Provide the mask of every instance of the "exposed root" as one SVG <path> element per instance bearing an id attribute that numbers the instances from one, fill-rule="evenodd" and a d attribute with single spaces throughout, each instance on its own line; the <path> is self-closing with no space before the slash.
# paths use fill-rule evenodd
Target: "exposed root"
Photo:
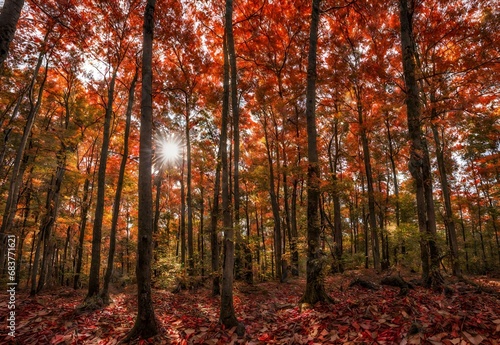
<path id="1" fill-rule="evenodd" d="M 398 287 L 400 288 L 400 296 L 405 296 L 408 294 L 409 290 L 414 288 L 412 284 L 407 282 L 400 276 L 388 276 L 386 277 L 385 277 L 381 280 L 381 284 L 389 286 Z"/>
<path id="2" fill-rule="evenodd" d="M 78 312 L 91 311 L 97 310 L 102 308 L 107 305 L 103 299 L 101 295 L 94 295 L 90 297 L 86 297 L 82 304 L 80 305 L 76 308 Z"/>
<path id="3" fill-rule="evenodd" d="M 368 289 L 373 290 L 378 290 L 379 288 L 377 285 L 369 281 L 358 278 L 355 278 L 349 285 L 349 287 L 358 286 Z"/>

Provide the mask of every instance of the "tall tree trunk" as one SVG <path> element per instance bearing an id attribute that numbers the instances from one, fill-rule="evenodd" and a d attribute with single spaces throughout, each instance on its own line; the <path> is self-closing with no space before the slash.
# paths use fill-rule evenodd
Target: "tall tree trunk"
<path id="1" fill-rule="evenodd" d="M 342 273 L 344 271 L 342 259 L 343 245 L 341 219 L 340 200 L 339 186 L 337 172 L 338 163 L 340 156 L 339 149 L 340 151 L 340 144 L 338 126 L 338 118 L 334 118 L 333 135 L 329 142 L 328 149 L 329 162 L 332 179 L 333 190 L 332 195 L 334 211 L 333 220 L 334 253 L 335 257 L 334 272 L 338 272 Z M 336 150 L 333 156 L 332 149 Z"/>
<path id="2" fill-rule="evenodd" d="M 89 208 L 90 206 L 89 198 L 90 180 L 88 176 L 85 180 L 83 190 L 83 196 L 81 208 L 81 216 L 80 220 L 79 229 L 80 230 L 78 243 L 76 257 L 75 269 L 75 273 L 73 281 L 73 287 L 75 290 L 79 288 L 83 256 L 83 250 L 85 234 Z"/>
<path id="3" fill-rule="evenodd" d="M 375 203 L 375 197 L 374 193 L 372 169 L 370 155 L 370 147 L 368 141 L 365 124 L 363 118 L 363 110 L 361 102 L 361 91 L 357 85 L 355 90 L 357 107 L 358 118 L 358 122 L 360 126 L 360 134 L 363 151 L 363 156 L 365 168 L 367 189 L 368 193 L 368 216 L 370 232 L 371 246 L 373 258 L 374 269 L 378 272 L 381 268 L 380 257 L 380 248 L 379 237 L 377 229 Z"/>
<path id="4" fill-rule="evenodd" d="M 0 12 L 0 68 L 6 58 L 7 58 L 9 50 L 9 46 L 14 37 L 16 29 L 17 24 L 24 4 L 24 0 L 5 0 L 3 7 Z"/>
<path id="5" fill-rule="evenodd" d="M 116 66 L 111 77 L 110 84 L 107 95 L 108 98 L 106 107 L 102 141 L 99 163 L 97 182 L 97 194 L 96 207 L 93 226 L 91 264 L 90 268 L 88 292 L 86 297 L 86 301 L 92 302 L 91 299 L 99 295 L 100 271 L 101 258 L 100 256 L 101 248 L 102 230 L 105 205 L 106 171 L 109 145 L 110 141 L 111 118 L 113 113 L 114 93 L 115 86 L 118 70 L 118 66 Z"/>
<path id="6" fill-rule="evenodd" d="M 248 186 L 246 186 L 245 201 L 245 216 L 247 235 L 246 233 L 245 254 L 245 281 L 249 284 L 253 284 L 253 256 L 252 251 L 250 246 L 251 238 L 251 231 L 250 208 L 250 202 L 249 195 Z"/>
<path id="7" fill-rule="evenodd" d="M 199 232 L 199 236 L 198 245 L 200 258 L 201 268 L 201 276 L 204 277 L 205 275 L 205 258 L 204 229 L 204 225 L 205 207 L 204 200 L 205 196 L 204 179 L 204 173 L 202 170 L 201 174 L 200 189 L 200 215 Z"/>
<path id="8" fill-rule="evenodd" d="M 47 78 L 48 64 L 48 59 L 45 66 L 45 71 L 43 79 L 40 84 L 36 99 L 34 95 L 36 82 L 46 53 L 43 49 L 39 55 L 28 90 L 29 110 L 20 143 L 18 145 L 10 179 L 9 189 L 4 212 L 2 224 L 0 230 L 0 234 L 7 234 L 11 231 L 13 220 L 16 214 L 17 202 L 19 194 L 19 190 L 22 180 L 21 168 L 26 147 L 37 115 L 41 104 L 45 83 Z M 43 44 L 45 44 L 48 38 L 48 34 L 47 32 Z"/>
<path id="9" fill-rule="evenodd" d="M 188 275 L 190 276 L 194 275 L 194 260 L 193 225 L 193 217 L 192 194 L 192 175 L 191 152 L 190 127 L 190 110 L 189 101 L 187 95 L 186 96 L 185 104 L 186 108 L 186 112 L 185 116 L 186 124 L 185 132 L 186 140 L 186 151 L 187 171 L 186 184 L 187 194 L 186 198 L 187 214 L 187 258 L 188 262 L 187 269 Z"/>
<path id="10" fill-rule="evenodd" d="M 400 13 L 403 68 L 406 88 L 406 96 L 408 131 L 410 142 L 410 151 L 409 170 L 415 182 L 416 190 L 418 225 L 421 235 L 420 246 L 421 244 L 422 279 L 426 285 L 438 288 L 442 285 L 443 279 L 439 270 L 439 257 L 435 240 L 435 218 L 433 214 L 432 187 L 428 149 L 423 135 L 419 89 L 416 78 L 415 47 L 413 36 L 413 8 L 408 9 L 408 0 L 400 0 Z"/>
<path id="11" fill-rule="evenodd" d="M 229 167 L 227 145 L 228 131 L 229 113 L 228 111 L 222 114 L 221 143 L 222 179 L 222 208 L 224 239 L 224 260 L 221 296 L 220 321 L 225 327 L 229 328 L 237 326 L 237 333 L 241 336 L 244 332 L 243 324 L 239 324 L 235 314 L 233 302 L 234 259 L 234 230 L 231 218 L 230 198 L 229 187 Z M 234 44 L 232 22 L 233 4 L 233 0 L 226 0 L 225 25 L 225 38 L 227 41 L 226 45 L 228 51 L 223 53 L 229 55 L 229 45 Z M 225 84 L 229 84 L 229 76 L 224 68 L 224 90 L 230 90 Z M 228 97 L 228 94 L 223 94 L 224 98 Z M 235 83 L 235 80 L 230 81 Z"/>
<path id="12" fill-rule="evenodd" d="M 105 304 L 109 304 L 110 300 L 109 291 L 109 286 L 113 270 L 116 245 L 116 237 L 120 210 L 121 198 L 126 167 L 128 159 L 128 154 L 129 150 L 128 145 L 129 137 L 130 133 L 131 119 L 134 101 L 135 89 L 138 75 L 138 71 L 136 70 L 131 84 L 129 89 L 127 110 L 126 111 L 126 123 L 124 135 L 123 154 L 120 165 L 118 178 L 113 206 L 110 236 L 109 250 L 106 270 L 104 278 L 103 287 L 101 293 L 101 297 Z"/>
<path id="13" fill-rule="evenodd" d="M 221 153 L 222 139 L 219 146 L 219 150 L 217 154 L 217 161 L 215 178 L 214 185 L 214 189 L 213 206 L 211 212 L 210 234 L 211 252 L 211 259 L 212 281 L 212 295 L 220 295 L 220 285 L 219 262 L 219 241 L 218 236 L 217 225 L 219 217 L 219 210 L 220 212 L 219 203 L 220 190 L 221 158 Z M 226 104 L 228 102 L 226 99 Z"/>
<path id="14" fill-rule="evenodd" d="M 442 194 L 445 208 L 444 222 L 448 233 L 453 275 L 459 277 L 462 275 L 460 267 L 458 244 L 455 224 L 451 202 L 451 193 L 445 163 L 443 143 L 441 141 L 436 123 L 431 123 L 432 130 L 436 148 L 436 156 L 440 178 Z M 436 110 L 433 106 L 431 117 L 437 117 Z M 431 95 L 431 103 L 433 99 Z"/>
<path id="15" fill-rule="evenodd" d="M 238 91 L 237 64 L 235 46 L 232 23 L 226 23 L 227 27 L 227 33 L 226 37 L 227 43 L 227 50 L 230 68 L 230 87 L 233 133 L 233 172 L 233 196 L 234 202 L 232 210 L 236 234 L 236 244 L 238 249 L 236 254 L 238 257 L 238 262 L 243 263 L 242 256 L 244 243 L 242 241 L 240 222 L 240 207 L 241 203 L 239 174 L 240 156 L 240 119 Z M 233 1 L 230 0 L 232 6 Z M 226 11 L 227 9 L 227 1 L 226 3 Z"/>
<path id="16" fill-rule="evenodd" d="M 180 214 L 179 243 L 181 255 L 181 264 L 183 269 L 185 269 L 186 263 L 186 198 L 184 178 L 184 174 L 185 164 L 184 155 L 183 153 L 182 161 L 180 181 L 180 185 L 181 201 L 180 210 L 181 216 Z"/>
<path id="17" fill-rule="evenodd" d="M 275 241 L 274 261 L 276 264 L 276 277 L 281 278 L 282 273 L 281 260 L 282 252 L 281 223 L 278 198 L 276 194 L 275 180 L 273 163 L 269 140 L 267 125 L 267 118 L 264 114 L 264 124 L 265 144 L 267 153 L 269 169 L 269 190 L 271 201 L 272 210 L 274 222 L 274 243 Z"/>
<path id="18" fill-rule="evenodd" d="M 39 246 L 37 249 L 38 257 L 35 256 L 34 268 L 32 272 L 32 286 L 30 294 L 32 296 L 41 291 L 45 284 L 49 261 L 51 242 L 51 236 L 53 227 L 57 216 L 59 204 L 59 195 L 60 189 L 66 168 L 66 156 L 64 156 L 59 163 L 54 176 L 52 177 L 47 194 L 45 212 L 41 222 L 39 237 L 40 237 Z M 38 284 L 36 286 L 36 278 L 39 258 L 42 245 L 43 245 L 43 255 L 40 267 L 40 272 Z"/>
<path id="19" fill-rule="evenodd" d="M 143 34 L 144 32 L 142 66 L 142 87 L 141 110 L 139 177 L 138 191 L 139 195 L 138 218 L 138 237 L 136 274 L 137 280 L 137 301 L 138 311 L 134 326 L 128 335 L 127 341 L 138 337 L 145 339 L 155 336 L 159 330 L 153 307 L 151 292 L 152 233 L 152 179 L 151 175 L 152 161 L 152 142 L 153 120 L 152 98 L 153 90 L 152 60 L 153 50 L 154 15 L 156 0 L 147 0 L 144 17 Z"/>
<path id="20" fill-rule="evenodd" d="M 466 270 L 468 274 L 470 272 L 469 259 L 468 246 L 469 248 L 466 237 L 465 225 L 464 223 L 462 206 L 461 204 L 459 208 L 460 217 L 460 221 L 462 233 L 462 238 L 464 245 L 465 256 L 466 262 Z"/>
<path id="21" fill-rule="evenodd" d="M 317 135 L 315 109 L 316 107 L 316 81 L 317 75 L 316 62 L 317 52 L 318 30 L 320 15 L 320 6 L 321 0 L 313 0 L 312 5 L 311 24 L 310 29 L 306 95 L 306 104 L 308 163 L 307 186 L 307 241 L 308 245 L 307 254 L 307 272 L 306 291 L 299 302 L 313 305 L 319 301 L 331 301 L 331 299 L 325 291 L 322 271 L 325 259 L 320 247 L 320 237 L 321 233 L 319 215 L 320 189 L 320 171 L 317 144 Z"/>
<path id="22" fill-rule="evenodd" d="M 68 285 L 64 282 L 66 270 L 66 264 L 69 246 L 71 238 L 71 226 L 67 226 L 66 236 L 66 240 L 65 242 L 63 255 L 61 264 L 60 265 L 61 280 L 60 281 L 61 286 Z"/>

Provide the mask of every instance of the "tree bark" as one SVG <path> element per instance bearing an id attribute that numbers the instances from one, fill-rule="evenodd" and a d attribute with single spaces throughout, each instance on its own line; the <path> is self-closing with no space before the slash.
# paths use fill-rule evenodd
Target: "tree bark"
<path id="1" fill-rule="evenodd" d="M 229 189 L 229 167 L 227 146 L 229 111 L 222 114 L 221 143 L 222 179 L 222 210 L 224 238 L 224 250 L 225 248 L 222 282 L 220 317 L 220 322 L 227 328 L 238 326 L 237 332 L 240 334 L 244 332 L 235 315 L 233 300 L 234 260 L 234 230 L 231 218 L 230 198 Z M 226 47 L 229 47 L 229 35 L 232 39 L 232 24 L 233 0 L 226 0 L 225 25 L 225 39 L 227 40 Z M 228 92 L 229 76 L 225 67 L 224 72 L 224 90 Z M 225 98 L 229 96 L 226 92 L 223 96 Z M 223 54 L 229 54 L 228 51 Z"/>
<path id="2" fill-rule="evenodd" d="M 101 292 L 101 297 L 106 304 L 110 303 L 109 290 L 109 286 L 113 270 L 116 245 L 116 236 L 120 211 L 121 198 L 125 173 L 128 159 L 128 153 L 129 151 L 128 144 L 130 132 L 132 111 L 133 107 L 135 90 L 138 74 L 136 69 L 136 71 L 129 89 L 128 102 L 126 113 L 126 124 L 124 134 L 124 146 L 122 159 L 120 165 L 118 178 L 113 206 L 110 236 L 110 240 L 109 249 L 106 272 L 104 277 L 103 288 Z"/>
<path id="3" fill-rule="evenodd" d="M 110 140 L 111 124 L 111 120 L 113 112 L 114 94 L 115 85 L 118 71 L 118 66 L 116 66 L 111 77 L 110 84 L 107 95 L 108 96 L 105 114 L 102 143 L 100 155 L 97 182 L 97 194 L 96 207 L 93 226 L 92 246 L 91 257 L 91 263 L 89 277 L 89 285 L 87 295 L 85 299 L 87 301 L 99 295 L 101 257 L 100 256 L 101 248 L 102 230 L 104 214 L 105 204 L 106 176 L 106 170 Z"/>
<path id="4" fill-rule="evenodd" d="M 281 264 L 282 249 L 281 240 L 282 242 L 281 233 L 281 223 L 278 198 L 276 194 L 275 179 L 274 172 L 271 149 L 270 148 L 269 138 L 267 126 L 267 118 L 264 114 L 264 124 L 265 144 L 267 153 L 269 169 L 269 194 L 270 194 L 272 210 L 274 222 L 274 243 L 275 241 L 274 261 L 276 264 L 276 277 L 281 278 L 282 273 Z"/>
<path id="5" fill-rule="evenodd" d="M 318 33 L 318 29 L 320 17 L 320 6 L 321 0 L 313 0 L 312 5 L 311 24 L 310 29 L 306 95 L 306 104 L 308 164 L 307 185 L 307 240 L 308 244 L 307 255 L 307 272 L 306 291 L 299 302 L 313 305 L 319 301 L 331 301 L 331 299 L 325 290 L 322 275 L 322 271 L 324 263 L 324 255 L 321 250 L 320 241 L 320 235 L 321 233 L 319 215 L 320 189 L 320 171 L 317 146 L 317 135 L 315 109 L 316 107 L 316 80 L 317 76 L 316 65 Z"/>
<path id="6" fill-rule="evenodd" d="M 328 152 L 332 182 L 332 189 L 333 187 L 332 195 L 334 212 L 333 219 L 333 227 L 334 249 L 335 261 L 333 265 L 334 271 L 341 273 L 344 271 L 342 259 L 343 249 L 343 244 L 341 220 L 340 199 L 339 187 L 337 172 L 338 163 L 340 156 L 340 144 L 338 126 L 338 118 L 335 118 L 333 126 L 333 135 L 329 142 L 328 148 Z M 332 146 L 334 146 L 335 154 L 332 153 Z"/>
<path id="7" fill-rule="evenodd" d="M 436 148 L 436 157 L 438 165 L 443 200 L 445 208 L 444 222 L 448 233 L 453 275 L 458 277 L 462 276 L 459 259 L 458 243 L 457 239 L 456 228 L 452 209 L 451 198 L 451 193 L 445 163 L 443 144 L 442 145 L 437 126 L 434 122 L 431 125 Z M 435 108 L 431 109 L 432 117 L 437 117 Z M 431 103 L 433 98 L 431 97 Z"/>
<path id="8" fill-rule="evenodd" d="M 13 220 L 15 216 L 19 190 L 22 180 L 21 167 L 23 160 L 25 150 L 37 115 L 41 104 L 43 93 L 47 76 L 47 72 L 48 60 L 46 63 L 44 76 L 39 87 L 36 99 L 34 96 L 35 86 L 46 53 L 43 49 L 39 55 L 28 90 L 29 110 L 26 123 L 20 143 L 18 145 L 12 171 L 2 224 L 0 230 L 0 234 L 8 234 L 11 230 Z M 44 40 L 43 44 L 44 46 L 47 41 L 49 33 L 47 33 Z"/>
<path id="9" fill-rule="evenodd" d="M 355 89 L 358 117 L 358 121 L 360 128 L 360 135 L 362 144 L 364 165 L 365 165 L 366 180 L 368 195 L 368 216 L 370 232 L 371 246 L 373 258 L 374 269 L 378 272 L 381 268 L 380 257 L 380 248 L 379 237 L 377 229 L 374 188 L 373 186 L 374 185 L 370 155 L 370 147 L 368 141 L 367 133 L 363 117 L 363 110 L 361 102 L 361 92 L 360 87 L 356 85 Z"/>
<path id="10" fill-rule="evenodd" d="M 186 93 L 185 97 L 186 97 L 185 103 L 186 109 L 185 119 L 186 121 L 185 136 L 186 134 L 186 150 L 187 172 L 186 184 L 187 194 L 186 198 L 187 214 L 187 256 L 188 264 L 187 271 L 189 276 L 194 276 L 194 254 L 193 231 L 193 216 L 192 193 L 192 175 L 191 152 L 190 125 L 190 110 L 189 101 Z"/>
<path id="11" fill-rule="evenodd" d="M 428 150 L 421 126 L 422 117 L 421 112 L 420 93 L 416 78 L 415 45 L 413 37 L 413 27 L 412 22 L 413 8 L 408 9 L 408 0 L 400 0 L 399 6 L 400 10 L 401 36 L 403 67 L 406 89 L 407 120 L 410 143 L 410 149 L 409 170 L 415 182 L 416 190 L 418 225 L 421 236 L 420 244 L 421 248 L 422 272 L 422 279 L 426 285 L 438 288 L 442 285 L 442 277 L 439 270 L 439 256 L 435 240 L 435 223 L 434 206 L 432 198 L 432 184 L 430 172 L 430 164 Z"/>
<path id="12" fill-rule="evenodd" d="M 211 212 L 210 234 L 211 248 L 211 258 L 212 280 L 212 295 L 220 295 L 220 285 L 219 262 L 219 243 L 217 227 L 219 216 L 220 207 L 219 206 L 220 189 L 221 159 L 220 152 L 221 154 L 221 149 L 222 141 L 220 142 L 217 158 L 216 172 L 215 176 L 214 189 L 213 206 Z"/>
<path id="13" fill-rule="evenodd" d="M 3 7 L 0 13 L 0 68 L 3 63 L 7 57 L 9 50 L 9 46 L 14 37 L 16 29 L 17 24 L 24 4 L 24 0 L 5 0 Z"/>
<path id="14" fill-rule="evenodd" d="M 144 16 L 143 34 L 142 81 L 141 116 L 140 137 L 139 178 L 138 191 L 139 195 L 138 218 L 138 237 L 136 274 L 137 280 L 137 301 L 138 311 L 134 326 L 125 339 L 130 340 L 139 337 L 145 339 L 155 336 L 159 330 L 153 307 L 151 291 L 152 233 L 153 228 L 152 217 L 152 179 L 151 175 L 152 159 L 153 108 L 152 100 L 153 86 L 152 63 L 153 47 L 154 15 L 156 0 L 147 0 Z"/>

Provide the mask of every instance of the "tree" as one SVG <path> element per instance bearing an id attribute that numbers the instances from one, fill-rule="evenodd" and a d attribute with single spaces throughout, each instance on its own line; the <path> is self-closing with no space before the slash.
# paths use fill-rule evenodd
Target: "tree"
<path id="1" fill-rule="evenodd" d="M 14 37 L 18 20 L 19 20 L 22 9 L 24 4 L 24 0 L 6 0 L 0 12 L 0 67 L 8 55 L 9 50 L 9 46 Z"/>
<path id="2" fill-rule="evenodd" d="M 138 239 L 136 272 L 138 292 L 137 293 L 138 311 L 134 326 L 126 338 L 127 341 L 140 337 L 145 339 L 155 336 L 158 332 L 158 323 L 155 316 L 151 293 L 151 270 L 153 242 L 153 226 L 152 178 L 151 174 L 152 164 L 152 142 L 153 110 L 152 100 L 153 92 L 152 87 L 153 83 L 152 66 L 154 21 L 154 15 L 156 0 L 147 0 L 144 16 L 143 36 L 142 83 L 141 112 L 139 178 L 138 188 L 139 200 Z"/>
<path id="3" fill-rule="evenodd" d="M 408 134 L 410 141 L 410 149 L 409 170 L 415 182 L 416 190 L 418 225 L 421 236 L 422 279 L 425 285 L 439 288 L 443 282 L 439 267 L 440 263 L 438 248 L 436 242 L 436 223 L 432 192 L 432 179 L 430 171 L 430 163 L 428 147 L 422 131 L 422 120 L 420 98 L 420 91 L 416 80 L 415 45 L 413 34 L 413 23 L 414 7 L 409 7 L 408 0 L 400 0 L 401 45 L 406 92 Z M 414 6 L 413 2 L 409 3 Z"/>
<path id="4" fill-rule="evenodd" d="M 123 154 L 120 166 L 113 208 L 108 259 L 101 295 L 101 297 L 106 304 L 110 302 L 109 291 L 109 286 L 113 269 L 116 244 L 116 236 L 118 224 L 118 219 L 120 212 L 121 197 L 125 173 L 128 159 L 129 159 L 129 141 L 131 121 L 133 104 L 135 99 L 134 95 L 138 74 L 137 66 L 129 90 L 128 103 L 126 111 L 126 122 L 124 134 Z"/>
<path id="5" fill-rule="evenodd" d="M 318 32 L 320 17 L 320 8 L 321 0 L 313 0 L 312 5 L 307 76 L 306 103 L 307 136 L 308 140 L 307 146 L 308 152 L 307 195 L 307 273 L 306 291 L 299 302 L 313 305 L 317 302 L 322 301 L 331 301 L 331 297 L 325 291 L 322 273 L 324 262 L 324 255 L 321 249 L 320 237 L 321 233 L 319 216 L 320 190 L 320 169 L 318 155 L 316 117 L 315 113 L 316 105 L 317 54 Z"/>
<path id="6" fill-rule="evenodd" d="M 235 315 L 233 300 L 234 260 L 235 253 L 234 238 L 234 229 L 231 217 L 229 186 L 229 167 L 227 147 L 228 131 L 229 107 L 227 103 L 223 107 L 221 136 L 221 154 L 222 176 L 222 208 L 224 239 L 224 260 L 222 280 L 220 316 L 220 320 L 223 325 L 229 328 L 236 326 L 238 335 L 243 335 L 245 331 L 243 324 L 239 323 Z M 229 47 L 229 38 L 232 37 L 232 24 L 233 4 L 233 0 L 226 0 L 225 25 L 225 33 L 224 38 L 226 42 L 224 46 L 223 54 L 225 54 L 224 61 L 224 85 L 223 102 L 228 102 L 229 94 L 229 82 L 230 78 L 228 65 Z M 231 84 L 236 81 L 231 79 Z M 233 109 L 233 117 L 235 110 Z"/>

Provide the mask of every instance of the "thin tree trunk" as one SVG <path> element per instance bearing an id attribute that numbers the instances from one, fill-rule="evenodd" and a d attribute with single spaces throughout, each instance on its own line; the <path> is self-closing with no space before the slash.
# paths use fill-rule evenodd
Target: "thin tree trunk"
<path id="1" fill-rule="evenodd" d="M 67 226 L 66 236 L 66 240 L 65 242 L 63 255 L 61 264 L 60 265 L 61 280 L 60 281 L 61 286 L 65 286 L 64 281 L 65 276 L 66 264 L 67 257 L 69 245 L 71 237 L 71 226 Z"/>
<path id="2" fill-rule="evenodd" d="M 181 202 L 180 229 L 179 236 L 180 236 L 179 240 L 181 256 L 181 264 L 183 269 L 187 268 L 186 267 L 186 198 L 184 178 L 184 169 L 185 163 L 184 156 L 183 154 L 182 161 L 181 171 L 180 184 Z"/>
<path id="3" fill-rule="evenodd" d="M 90 183 L 90 179 L 87 177 L 85 180 L 83 190 L 83 196 L 81 210 L 81 216 L 79 228 L 80 229 L 79 238 L 77 249 L 75 269 L 75 273 L 73 283 L 73 287 L 75 290 L 79 288 L 80 281 L 80 277 L 82 265 L 83 253 L 84 240 L 89 208 L 90 207 L 89 196 Z"/>
<path id="4" fill-rule="evenodd" d="M 186 138 L 186 151 L 187 171 L 186 184 L 187 194 L 186 198 L 187 214 L 187 259 L 188 261 L 187 270 L 189 277 L 194 275 L 194 257 L 193 220 L 192 191 L 192 175 L 191 152 L 190 127 L 190 108 L 188 99 L 186 94 L 185 106 L 186 104 L 186 112 L 185 116 L 186 124 L 185 132 Z"/>
<path id="5" fill-rule="evenodd" d="M 203 187 L 204 183 L 204 174 L 202 170 L 201 175 L 200 200 L 201 198 L 200 205 L 200 213 L 199 236 L 199 251 L 201 267 L 201 276 L 204 277 L 205 275 L 205 256 L 204 233 L 204 226 L 205 206 L 204 202 L 205 194 L 205 188 Z"/>
<path id="6" fill-rule="evenodd" d="M 363 111 L 361 101 L 360 91 L 357 87 L 355 91 L 356 95 L 358 117 L 358 121 L 360 126 L 360 134 L 363 151 L 363 156 L 365 168 L 367 189 L 368 193 L 368 211 L 371 244 L 373 259 L 374 269 L 378 272 L 381 268 L 380 257 L 380 248 L 379 237 L 377 229 L 375 203 L 372 169 L 370 155 L 370 149 L 364 121 L 363 118 Z"/>
<path id="7" fill-rule="evenodd" d="M 281 257 L 282 253 L 281 240 L 281 223 L 279 207 L 279 202 L 276 193 L 274 170 L 272 156 L 270 146 L 268 133 L 267 126 L 267 118 L 264 114 L 264 124 L 265 144 L 267 153 L 269 169 L 269 192 L 270 196 L 274 222 L 274 243 L 275 241 L 274 261 L 276 264 L 276 277 L 281 278 L 282 273 L 281 266 Z"/>
<path id="8" fill-rule="evenodd" d="M 110 303 L 109 290 L 109 286 L 113 270 L 116 245 L 116 237 L 118 224 L 118 220 L 120 212 L 121 197 L 123 188 L 124 179 L 128 158 L 128 154 L 129 150 L 128 145 L 131 124 L 131 120 L 134 100 L 135 89 L 138 75 L 138 71 L 136 70 L 129 90 L 128 99 L 128 103 L 126 113 L 126 123 L 124 135 L 123 154 L 120 165 L 118 178 L 113 206 L 110 236 L 109 250 L 106 270 L 104 278 L 103 287 L 101 293 L 101 297 L 106 305 Z"/>
<path id="9" fill-rule="evenodd" d="M 444 222 L 448 233 L 453 275 L 459 277 L 463 276 L 462 275 L 460 267 L 458 246 L 456 230 L 452 208 L 451 201 L 451 192 L 445 165 L 443 144 L 441 142 L 436 124 L 432 123 L 431 126 L 434 138 L 436 149 L 436 155 L 441 185 L 442 195 L 445 208 Z M 437 117 L 435 108 L 432 109 L 433 116 Z"/>
<path id="10" fill-rule="evenodd" d="M 35 87 L 36 81 L 46 53 L 43 49 L 39 54 L 36 66 L 34 70 L 30 85 L 28 89 L 29 107 L 29 111 L 27 116 L 26 123 L 20 143 L 18 145 L 10 179 L 9 189 L 4 212 L 2 224 L 0 230 L 0 234 L 8 234 L 11 230 L 13 221 L 16 213 L 19 190 L 22 180 L 21 168 L 26 147 L 37 115 L 41 104 L 44 89 L 47 76 L 48 59 L 45 66 L 45 71 L 43 79 L 40 84 L 38 91 L 37 98 L 34 97 Z M 45 37 L 43 45 L 46 43 L 49 33 L 47 33 Z M 3 250 L 0 250 L 0 254 L 3 254 Z M 0 247 L 3 249 L 3 245 Z"/>
<path id="11" fill-rule="evenodd" d="M 102 141 L 97 180 L 97 197 L 93 228 L 91 262 L 89 277 L 89 283 L 87 295 L 85 300 L 91 302 L 91 299 L 99 295 L 101 254 L 101 250 L 102 230 L 105 205 L 106 172 L 108 153 L 110 141 L 111 118 L 113 113 L 114 92 L 118 69 L 117 65 L 114 70 L 111 78 L 107 96 L 108 98 L 106 107 Z"/>
<path id="12" fill-rule="evenodd" d="M 337 172 L 338 161 L 340 157 L 340 145 L 338 129 L 338 118 L 335 118 L 334 122 L 333 135 L 329 142 L 328 149 L 329 162 L 332 179 L 332 186 L 333 190 L 332 194 L 334 211 L 333 222 L 334 251 L 335 258 L 334 271 L 342 273 L 344 271 L 342 259 L 343 247 L 341 220 L 340 199 L 339 187 Z M 332 145 L 334 144 L 335 155 L 332 154 Z"/>
<path id="13" fill-rule="evenodd" d="M 60 190 L 66 169 L 66 160 L 65 149 L 63 148 L 63 152 L 59 153 L 63 155 L 56 169 L 56 172 L 51 181 L 48 193 L 47 192 L 46 212 L 42 220 L 40 229 L 41 235 L 41 239 L 40 246 L 43 242 L 43 254 L 38 285 L 35 292 L 32 288 L 30 293 L 32 296 L 42 290 L 45 285 L 49 262 L 50 249 L 52 244 L 51 237 L 54 224 L 58 214 Z"/>
<path id="14" fill-rule="evenodd" d="M 211 246 L 211 259 L 212 281 L 212 295 L 220 295 L 220 285 L 219 262 L 219 248 L 217 226 L 219 215 L 219 204 L 220 188 L 221 160 L 220 154 L 221 152 L 222 141 L 221 141 L 219 150 L 217 156 L 216 175 L 215 173 L 214 189 L 213 206 L 211 212 L 210 234 Z"/>

